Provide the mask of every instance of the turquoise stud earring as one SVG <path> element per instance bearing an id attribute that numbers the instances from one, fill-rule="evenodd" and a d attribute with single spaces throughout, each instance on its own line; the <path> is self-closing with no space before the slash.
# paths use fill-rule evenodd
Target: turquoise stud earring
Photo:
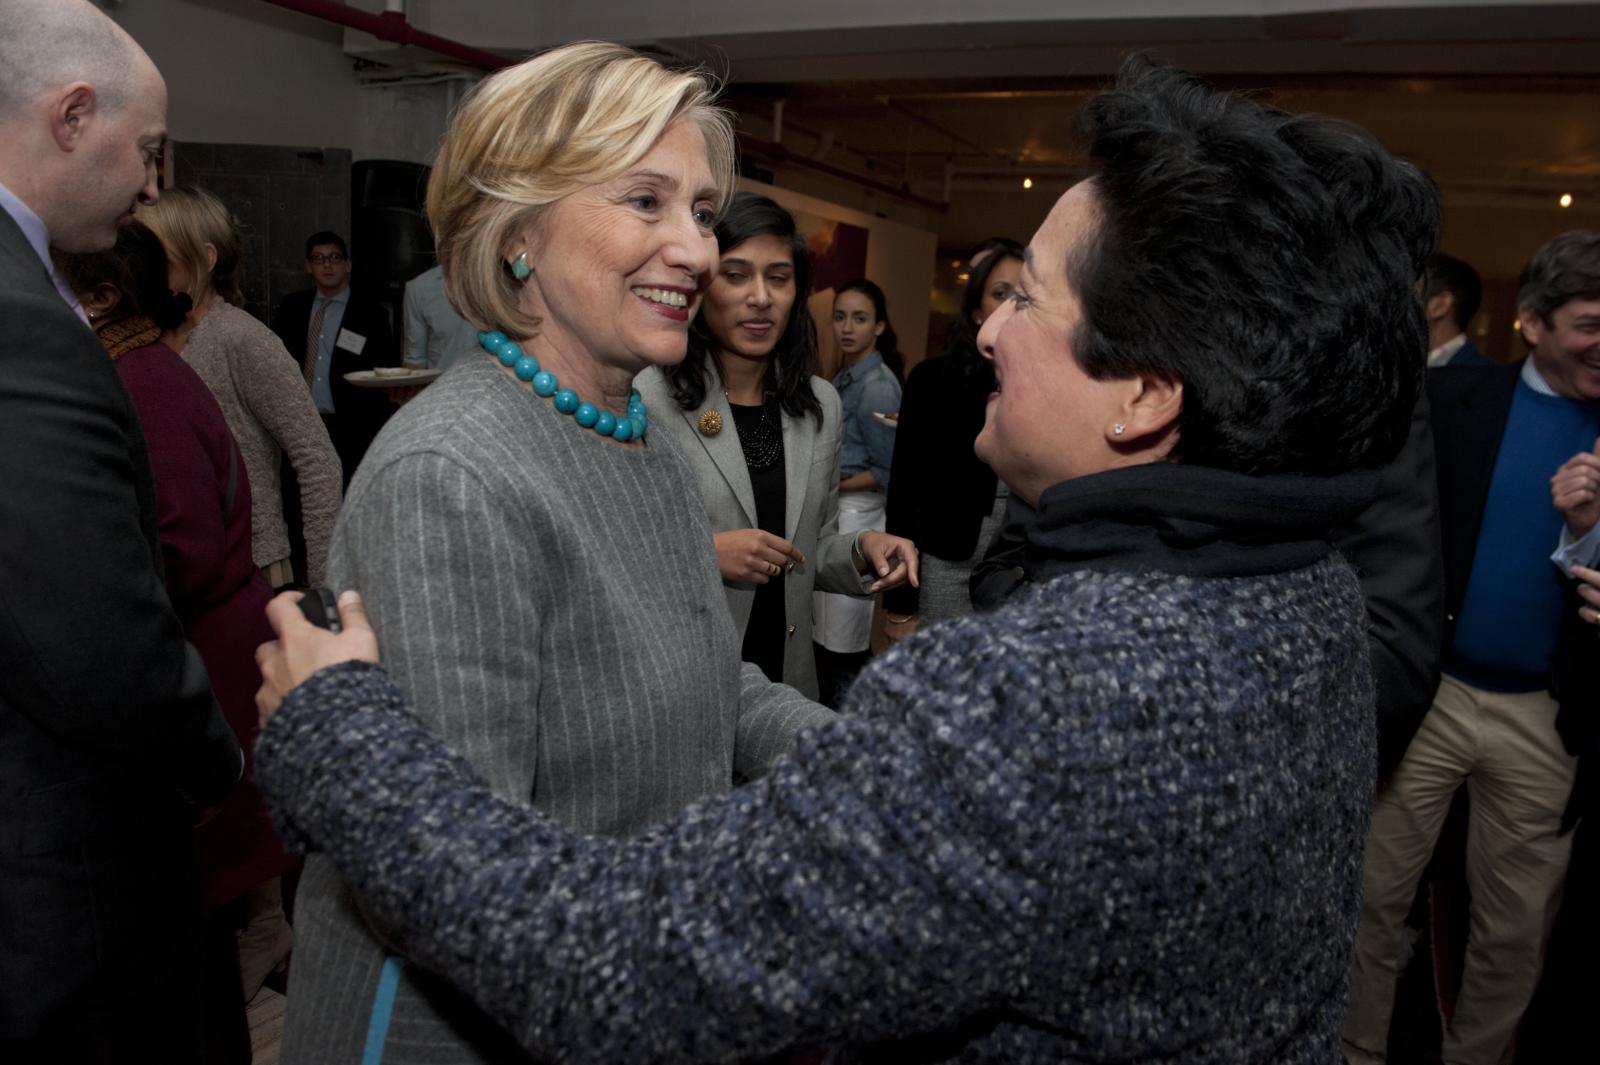
<path id="1" fill-rule="evenodd" d="M 525 250 L 516 259 L 511 262 L 510 267 L 513 277 L 518 281 L 525 281 L 533 272 L 527 261 L 527 254 Z"/>

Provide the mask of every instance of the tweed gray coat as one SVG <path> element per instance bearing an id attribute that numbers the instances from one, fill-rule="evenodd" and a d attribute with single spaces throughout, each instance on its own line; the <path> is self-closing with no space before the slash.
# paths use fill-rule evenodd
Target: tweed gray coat
<path id="1" fill-rule="evenodd" d="M 1332 557 L 1285 573 L 1229 578 L 1082 569 L 1030 587 L 997 611 L 929 627 L 874 661 L 851 689 L 848 714 L 806 733 L 761 782 L 694 805 L 655 831 L 627 842 L 577 837 L 534 812 L 494 802 L 466 766 L 409 723 L 401 697 L 376 666 L 327 669 L 291 695 L 259 744 L 260 777 L 290 839 L 326 846 L 378 911 L 405 930 L 412 958 L 459 983 L 533 1053 L 565 1062 L 742 1062 L 809 1045 L 846 1045 L 870 1060 L 1146 1065 L 1331 1065 L 1337 1061 L 1375 771 L 1373 689 L 1360 588 L 1348 565 Z"/>

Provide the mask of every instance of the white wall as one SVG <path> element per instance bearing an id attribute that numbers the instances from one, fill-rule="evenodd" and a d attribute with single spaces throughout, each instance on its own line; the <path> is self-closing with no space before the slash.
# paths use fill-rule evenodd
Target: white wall
<path id="1" fill-rule="evenodd" d="M 907 370 L 923 357 L 927 345 L 937 238 L 935 234 L 875 216 L 808 195 L 742 178 L 738 188 L 769 196 L 789 209 L 864 227 L 869 233 L 865 274 L 883 288 L 901 351 L 907 358 Z M 838 366 L 839 358 L 831 327 L 831 306 L 824 306 L 827 300 L 813 300 L 811 309 L 818 328 L 826 377 Z"/>
<path id="2" fill-rule="evenodd" d="M 457 91 L 447 84 L 394 88 L 363 87 L 356 79 L 353 60 L 343 53 L 343 28 L 252 0 L 128 0 L 110 13 L 150 55 L 167 80 L 169 95 L 169 132 L 179 141 L 351 149 L 354 158 L 392 158 L 430 164 Z"/>

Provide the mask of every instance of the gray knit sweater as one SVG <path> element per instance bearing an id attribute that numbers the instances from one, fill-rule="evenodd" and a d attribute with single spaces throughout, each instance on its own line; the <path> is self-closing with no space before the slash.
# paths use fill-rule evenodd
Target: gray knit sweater
<path id="1" fill-rule="evenodd" d="M 1359 585 L 1344 562 L 1331 558 L 1274 576 L 1216 578 L 1079 570 L 1030 588 L 1001 610 L 932 627 L 875 661 L 852 690 L 853 713 L 807 733 L 767 777 L 627 842 L 577 837 L 532 810 L 494 801 L 468 765 L 410 722 L 400 693 L 376 666 L 346 665 L 322 672 L 296 691 L 263 734 L 257 771 L 291 841 L 322 845 L 402 938 L 415 963 L 449 976 L 537 1054 L 554 1061 L 736 1062 L 806 1045 L 840 1045 L 888 1061 L 1335 1063 L 1375 762 L 1373 694 Z"/>
<path id="2" fill-rule="evenodd" d="M 214 394 L 237 445 L 251 486 L 252 518 L 252 557 L 259 568 L 290 556 L 289 538 L 281 507 L 280 463 L 287 454 L 300 486 L 303 534 L 311 583 L 322 583 L 330 539 L 340 506 L 341 465 L 295 360 L 272 331 L 248 313 L 217 298 L 189 336 L 181 354 Z"/>
<path id="3" fill-rule="evenodd" d="M 392 419 L 363 459 L 336 531 L 330 563 L 331 585 L 361 590 L 392 674 L 411 692 L 421 721 L 469 761 L 497 796 L 519 807 L 531 806 L 574 830 L 617 837 L 637 833 L 699 798 L 727 792 L 736 774 L 758 777 L 801 729 L 833 714 L 739 663 L 740 642 L 726 608 L 704 513 L 689 470 L 665 435 L 650 435 L 644 448 L 624 448 L 576 425 L 480 354 L 467 356 Z M 297 942 L 284 1051 L 287 1061 L 358 1063 L 385 952 L 363 923 L 331 865 L 313 857 L 302 885 L 296 923 Z M 474 1018 L 447 994 L 407 981 L 401 987 L 384 1064 L 507 1060 L 489 1038 L 495 1026 Z M 381 764 L 370 761 L 355 772 L 387 776 Z"/>

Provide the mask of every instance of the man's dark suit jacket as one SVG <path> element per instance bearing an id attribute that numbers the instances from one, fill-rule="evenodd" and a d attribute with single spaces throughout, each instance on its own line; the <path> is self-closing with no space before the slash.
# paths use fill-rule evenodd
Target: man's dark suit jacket
<path id="1" fill-rule="evenodd" d="M 389 314 L 382 304 L 352 288 L 339 328 L 366 340 L 359 354 L 336 342 L 331 359 L 330 384 L 336 414 L 329 423 L 330 435 L 340 456 L 346 485 L 370 442 L 395 409 L 382 390 L 362 389 L 347 383 L 344 374 L 399 364 L 399 353 L 394 343 Z M 316 289 L 289 294 L 283 301 L 271 326 L 297 361 L 303 361 Z"/>
<path id="2" fill-rule="evenodd" d="M 1443 647 L 1450 645 L 1475 555 L 1494 469 L 1523 366 L 1517 365 L 1445 366 L 1428 372 L 1427 387 L 1432 407 L 1432 423 L 1438 451 L 1440 512 L 1443 525 L 1446 618 Z M 1551 691 L 1558 701 L 1557 728 L 1570 755 L 1594 755 L 1600 723 L 1600 645 L 1593 628 L 1577 616 L 1578 599 L 1570 581 L 1551 680 Z M 1578 814 L 1593 772 L 1591 757 L 1580 768 L 1579 781 L 1568 814 L 1568 825 Z"/>
<path id="3" fill-rule="evenodd" d="M 1483 353 L 1469 337 L 1459 349 L 1440 365 L 1457 367 L 1472 366 L 1494 366 L 1500 364 Z"/>
<path id="4" fill-rule="evenodd" d="M 1377 693 L 1379 771 L 1384 777 L 1398 764 L 1433 699 L 1438 684 L 1443 620 L 1444 577 L 1441 564 L 1439 512 L 1435 487 L 1434 441 L 1430 432 L 1428 398 L 1420 389 L 1407 439 L 1396 459 L 1380 473 L 1378 498 L 1345 528 L 1330 530 L 1333 544 L 1357 568 L 1367 609 L 1369 642 Z M 1023 558 L 1028 507 L 1013 496 L 1008 520 L 972 573 L 970 590 L 974 605 L 984 610 L 999 604 L 1025 577 Z"/>
<path id="5" fill-rule="evenodd" d="M 95 1003 L 140 995 L 178 981 L 192 964 L 202 915 L 190 831 L 199 810 L 220 800 L 237 781 L 242 763 L 238 744 L 219 712 L 198 653 L 187 643 L 161 583 L 154 491 L 144 441 L 134 409 L 104 348 L 56 292 L 47 270 L 8 214 L 0 214 L 0 494 L 0 1041 L 41 1036 Z"/>

